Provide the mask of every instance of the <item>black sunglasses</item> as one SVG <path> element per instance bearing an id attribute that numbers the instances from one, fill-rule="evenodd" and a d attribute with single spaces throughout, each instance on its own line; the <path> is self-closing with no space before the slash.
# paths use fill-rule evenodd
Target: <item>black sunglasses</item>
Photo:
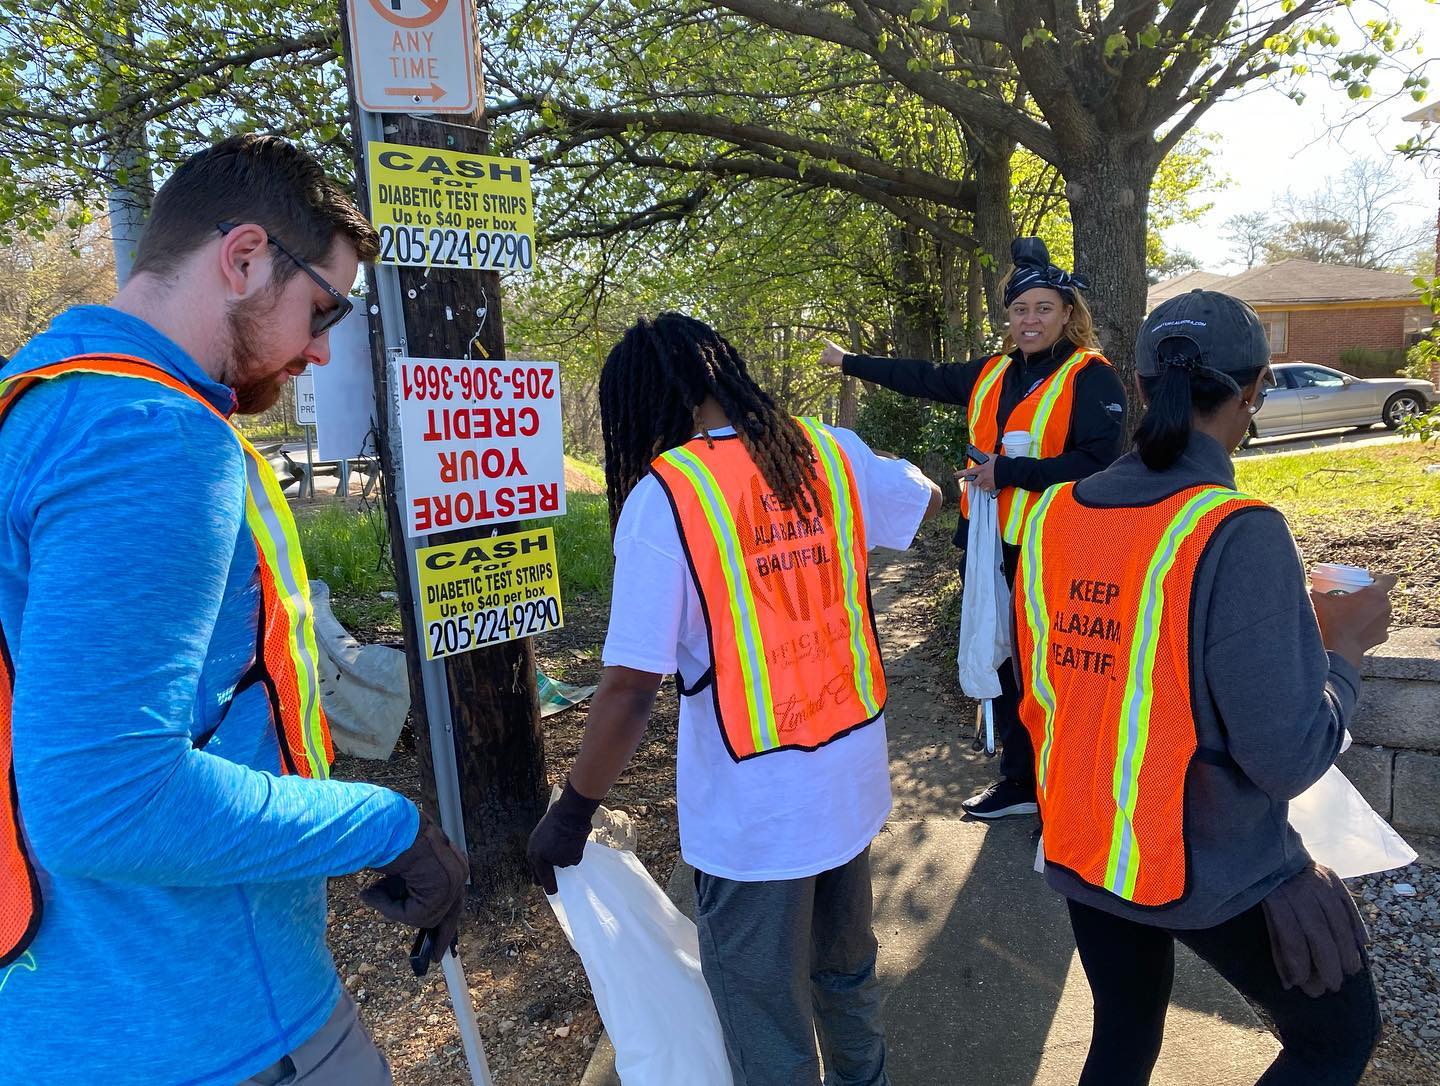
<path id="1" fill-rule="evenodd" d="M 292 261 L 336 302 L 335 307 L 312 315 L 310 329 L 312 339 L 321 336 L 345 317 L 353 308 L 353 302 L 324 278 L 308 263 L 292 252 L 273 236 L 267 233 L 267 240 L 282 254 Z M 237 227 L 236 223 L 222 222 L 216 226 L 223 236 Z"/>

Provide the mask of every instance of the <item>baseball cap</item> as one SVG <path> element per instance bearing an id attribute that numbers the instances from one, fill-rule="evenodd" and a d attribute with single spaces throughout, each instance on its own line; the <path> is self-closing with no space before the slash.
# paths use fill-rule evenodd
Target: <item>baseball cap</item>
<path id="1" fill-rule="evenodd" d="M 1159 375 L 1161 367 L 1158 348 L 1162 342 L 1176 339 L 1189 341 L 1197 348 L 1202 366 L 1228 374 L 1250 370 L 1269 364 L 1271 352 L 1264 328 L 1254 310 L 1243 301 L 1221 292 L 1197 289 L 1168 299 L 1151 312 L 1140 329 L 1135 346 L 1136 372 L 1145 378 Z"/>

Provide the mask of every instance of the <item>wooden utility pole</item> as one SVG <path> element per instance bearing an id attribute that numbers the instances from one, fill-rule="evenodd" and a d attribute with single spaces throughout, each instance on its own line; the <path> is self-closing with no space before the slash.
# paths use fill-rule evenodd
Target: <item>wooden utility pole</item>
<path id="1" fill-rule="evenodd" d="M 532 643 L 528 638 L 445 658 L 444 667 L 450 704 L 473 897 L 483 900 L 520 889 L 525 881 L 524 849 L 528 834 L 545 810 L 546 782 Z M 404 326 L 401 334 L 408 357 L 504 359 L 505 345 L 498 273 L 446 268 L 398 268 Z M 421 754 L 422 786 L 427 809 L 434 815 L 438 808 L 420 663 L 423 651 L 414 615 L 413 570 L 407 555 L 404 518 L 396 500 L 398 434 L 392 433 L 388 361 L 382 337 L 377 332 L 379 305 L 374 269 L 367 276 L 379 456 L 386 481 L 387 520 L 406 646 L 412 699 L 411 720 Z M 380 117 L 386 142 L 475 154 L 488 153 L 488 136 L 479 113 L 472 117 L 385 114 Z M 363 211 L 370 213 L 365 177 L 365 146 L 350 61 L 347 55 L 357 196 Z M 432 535 L 431 545 L 503 533 L 518 526 L 501 525 Z M 346 4 L 340 0 L 341 39 L 349 41 Z"/>

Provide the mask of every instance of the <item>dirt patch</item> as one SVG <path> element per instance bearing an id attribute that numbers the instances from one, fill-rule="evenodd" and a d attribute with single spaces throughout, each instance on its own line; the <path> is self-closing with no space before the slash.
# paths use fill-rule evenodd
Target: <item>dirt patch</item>
<path id="1" fill-rule="evenodd" d="M 1440 517 L 1413 514 L 1381 519 L 1362 517 L 1293 518 L 1290 523 L 1307 565 L 1319 562 L 1339 562 L 1363 566 L 1374 572 L 1396 574 L 1400 580 L 1393 597 L 1395 626 L 1440 626 Z"/>
<path id="2" fill-rule="evenodd" d="M 471 912 L 461 938 L 461 953 L 491 1072 L 497 1086 L 572 1086 L 579 1081 L 602 1031 L 586 976 L 539 889 Z M 406 957 L 413 932 L 383 920 L 356 896 L 369 875 L 332 880 L 329 941 L 339 974 L 358 1001 L 366 1023 L 390 1063 L 397 1086 L 453 1086 L 468 1082 L 460 1039 L 440 969 L 416 979 Z M 679 854 L 674 799 L 674 751 L 678 709 L 672 683 L 666 683 L 642 747 L 607 798 L 607 806 L 629 812 L 639 833 L 638 856 L 660 884 L 666 882 Z M 578 595 L 566 601 L 566 627 L 536 640 L 537 665 L 548 674 L 576 684 L 597 682 L 600 669 L 599 651 L 608 617 L 608 600 Z M 386 763 L 337 758 L 335 776 L 385 785 L 415 799 L 418 795 L 418 761 L 408 728 L 398 751 Z M 545 720 L 547 760 L 555 784 L 578 753 L 587 714 L 583 706 Z"/>
<path id="3" fill-rule="evenodd" d="M 566 493 L 604 494 L 605 489 L 603 477 L 597 468 L 586 465 L 567 456 L 565 460 L 564 473 Z"/>

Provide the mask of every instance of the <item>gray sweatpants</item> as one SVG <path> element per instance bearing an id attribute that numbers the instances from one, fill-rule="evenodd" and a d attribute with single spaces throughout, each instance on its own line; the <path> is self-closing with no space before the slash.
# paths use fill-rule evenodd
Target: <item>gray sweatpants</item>
<path id="1" fill-rule="evenodd" d="M 387 1063 L 376 1047 L 358 1015 L 358 1008 L 350 994 L 344 990 L 332 1014 L 316 1034 L 274 1064 L 242 1082 L 238 1086 L 394 1086 Z"/>
<path id="2" fill-rule="evenodd" d="M 848 864 L 805 879 L 744 883 L 696 872 L 696 917 L 703 973 L 716 1006 L 736 1086 L 815 1086 L 820 1080 L 815 1041 L 818 1034 L 825 1070 L 824 1086 L 887 1086 L 880 992 L 875 972 L 878 945 L 872 930 L 871 877 L 868 848 Z"/>

